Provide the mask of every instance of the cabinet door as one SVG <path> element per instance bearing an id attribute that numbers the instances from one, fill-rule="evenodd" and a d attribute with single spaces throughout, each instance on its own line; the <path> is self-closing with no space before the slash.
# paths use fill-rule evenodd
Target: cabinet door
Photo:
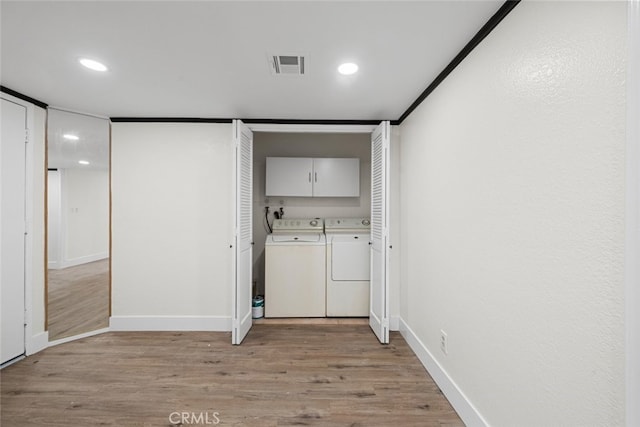
<path id="1" fill-rule="evenodd" d="M 313 161 L 314 172 L 313 181 L 313 197 L 360 197 L 360 170 L 359 172 L 360 159 L 356 158 L 315 158 Z"/>
<path id="2" fill-rule="evenodd" d="M 312 196 L 313 159 L 309 158 L 266 157 L 266 183 L 265 196 Z"/>

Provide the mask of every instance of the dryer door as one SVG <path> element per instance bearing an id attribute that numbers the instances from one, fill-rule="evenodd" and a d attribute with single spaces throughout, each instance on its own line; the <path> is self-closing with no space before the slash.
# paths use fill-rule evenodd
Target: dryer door
<path id="1" fill-rule="evenodd" d="M 367 236 L 360 236 L 349 235 L 345 236 L 334 236 L 332 242 L 332 254 L 331 261 L 332 269 L 331 273 L 333 281 L 368 281 L 370 277 L 370 257 L 369 244 Z"/>

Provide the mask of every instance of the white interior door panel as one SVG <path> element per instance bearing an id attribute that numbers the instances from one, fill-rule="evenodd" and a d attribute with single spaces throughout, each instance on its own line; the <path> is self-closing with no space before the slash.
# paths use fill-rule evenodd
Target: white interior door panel
<path id="1" fill-rule="evenodd" d="M 240 344 L 249 331 L 252 325 L 252 248 L 253 232 L 252 227 L 253 145 L 253 132 L 241 121 L 235 119 L 233 123 L 236 164 L 236 183 L 235 187 L 236 199 L 235 278 L 233 297 L 232 344 Z"/>
<path id="2" fill-rule="evenodd" d="M 387 170 L 390 164 L 389 158 L 390 154 L 389 144 L 390 140 L 390 122 L 384 121 L 372 132 L 371 201 L 371 271 L 370 294 L 370 315 L 369 320 L 370 326 L 382 344 L 389 343 L 389 312 L 388 267 L 389 263 L 388 242 L 388 230 L 389 210 L 387 200 L 389 196 L 389 174 Z"/>
<path id="3" fill-rule="evenodd" d="M 0 216 L 0 279 L 1 321 L 0 364 L 24 354 L 25 350 L 25 253 L 26 211 L 25 203 L 26 175 L 26 107 L 2 98 L 1 110 L 0 183 L 1 211 Z"/>

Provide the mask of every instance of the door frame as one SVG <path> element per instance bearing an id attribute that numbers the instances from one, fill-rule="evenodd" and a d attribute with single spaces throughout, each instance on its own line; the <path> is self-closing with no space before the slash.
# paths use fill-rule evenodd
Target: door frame
<path id="1" fill-rule="evenodd" d="M 244 123 L 254 132 L 300 133 L 371 133 L 377 128 L 378 124 L 374 125 L 347 125 L 329 124 L 325 125 L 305 124 L 288 124 L 266 123 Z"/>
<path id="2" fill-rule="evenodd" d="M 637 261 L 640 254 L 640 125 L 636 119 L 640 114 L 640 57 L 634 54 L 640 47 L 640 0 L 632 0 L 627 3 L 627 20 L 628 24 L 627 35 L 627 94 L 626 139 L 625 214 L 625 313 L 626 365 L 625 369 L 626 397 L 626 421 L 628 425 L 640 425 L 640 406 L 636 404 L 640 398 L 640 369 L 637 363 L 640 353 L 640 314 L 637 309 L 640 304 L 640 267 Z"/>
<path id="3" fill-rule="evenodd" d="M 34 148 L 36 131 L 34 127 L 34 105 L 30 103 L 3 92 L 0 95 L 1 98 L 22 106 L 26 108 L 26 125 L 27 131 L 25 153 L 25 218 L 26 226 L 25 249 L 24 272 L 24 309 L 25 313 L 24 342 L 25 347 L 24 351 L 24 355 L 30 355 L 42 349 L 36 345 L 33 339 L 33 282 L 34 278 L 33 265 L 33 260 L 34 234 L 33 230 L 34 218 Z M 46 244 L 44 245 L 45 253 L 45 265 L 46 263 Z"/>
<path id="4" fill-rule="evenodd" d="M 370 134 L 385 120 L 381 120 L 379 123 L 368 125 L 370 124 L 294 124 L 272 123 L 243 123 L 253 132 L 294 133 L 353 133 Z M 391 281 L 387 279 L 387 293 L 391 294 Z M 235 184 L 235 179 L 237 166 L 234 157 L 233 175 Z M 390 198 L 386 199 L 386 209 L 390 211 Z M 236 204 L 237 196 L 234 190 L 234 198 L 233 202 Z M 392 138 L 391 125 L 390 128 L 390 141 L 393 145 Z M 391 261 L 387 260 L 387 268 L 390 268 Z M 234 287 L 233 291 L 235 292 L 236 281 L 234 273 Z M 236 302 L 232 302 L 232 313 L 235 308 L 233 306 Z M 235 226 L 232 235 L 235 235 Z M 388 175 L 392 176 L 390 170 Z M 391 164 L 387 165 L 390 169 Z M 233 263 L 235 266 L 235 257 Z"/>

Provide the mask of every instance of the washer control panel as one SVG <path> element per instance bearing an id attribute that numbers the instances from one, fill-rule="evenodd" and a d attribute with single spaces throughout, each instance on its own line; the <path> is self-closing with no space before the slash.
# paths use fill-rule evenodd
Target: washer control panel
<path id="1" fill-rule="evenodd" d="M 317 218 L 298 218 L 296 219 L 280 219 L 274 220 L 273 227 L 273 233 L 279 233 L 296 232 L 305 231 L 322 233 L 324 229 L 324 223 L 323 219 Z"/>
<path id="2" fill-rule="evenodd" d="M 367 218 L 329 218 L 325 219 L 325 230 L 330 231 L 335 230 L 335 231 L 358 230 L 370 230 L 370 220 L 367 216 Z"/>

